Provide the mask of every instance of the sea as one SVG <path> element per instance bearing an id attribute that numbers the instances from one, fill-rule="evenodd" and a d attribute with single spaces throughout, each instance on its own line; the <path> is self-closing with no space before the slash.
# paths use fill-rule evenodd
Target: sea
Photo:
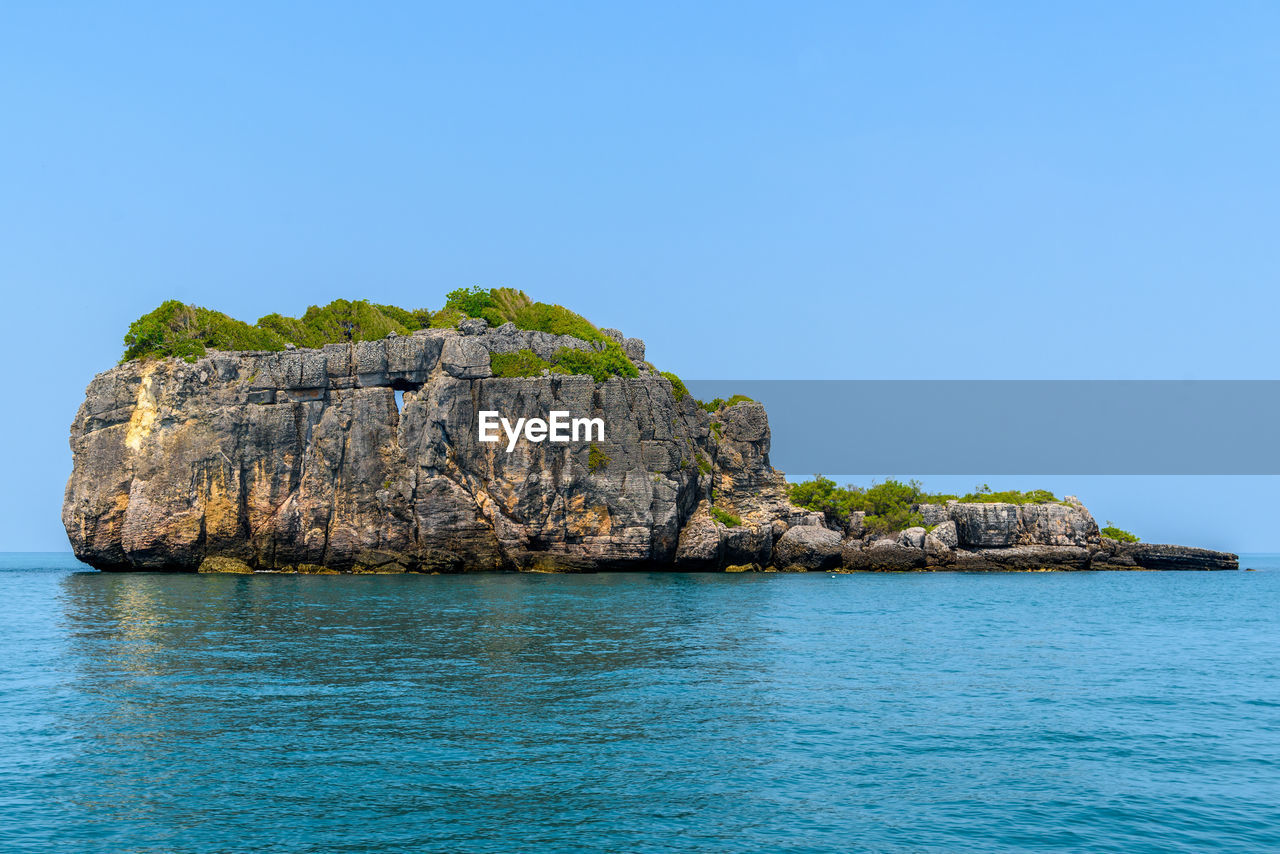
<path id="1" fill-rule="evenodd" d="M 1280 555 L 1242 555 L 1244 571 L 1220 573 L 653 574 L 388 576 L 102 574 L 62 554 L 0 554 L 0 851 L 7 852 L 870 852 L 1280 852 Z"/>

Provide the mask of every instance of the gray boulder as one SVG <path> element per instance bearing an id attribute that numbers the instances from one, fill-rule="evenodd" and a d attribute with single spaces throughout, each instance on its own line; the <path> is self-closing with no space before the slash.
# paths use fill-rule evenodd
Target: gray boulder
<path id="1" fill-rule="evenodd" d="M 455 378 L 462 379 L 480 379 L 491 375 L 490 352 L 480 341 L 473 337 L 450 337 L 444 344 L 441 359 L 441 364 L 446 373 Z"/>
<path id="2" fill-rule="evenodd" d="M 925 528 L 917 526 L 905 529 L 899 535 L 898 542 L 902 545 L 915 549 L 923 548 L 926 534 Z"/>
<path id="3" fill-rule="evenodd" d="M 809 570 L 820 570 L 837 567 L 840 563 L 841 539 L 839 534 L 824 527 L 812 526 L 791 527 L 778 541 L 773 547 L 773 564 L 780 568 L 796 566 Z"/>
<path id="4" fill-rule="evenodd" d="M 942 545 L 948 548 L 956 548 L 959 544 L 959 540 L 955 521 L 947 520 L 936 525 L 929 534 Z"/>
<path id="5" fill-rule="evenodd" d="M 925 536 L 923 547 L 926 557 L 926 563 L 930 566 L 943 566 L 950 563 L 954 560 L 955 536 L 953 527 L 948 538 L 945 531 L 942 537 L 938 535 L 938 527 Z"/>

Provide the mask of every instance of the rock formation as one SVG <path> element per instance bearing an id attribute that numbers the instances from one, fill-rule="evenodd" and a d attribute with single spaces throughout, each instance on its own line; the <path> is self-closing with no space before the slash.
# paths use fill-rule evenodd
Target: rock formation
<path id="1" fill-rule="evenodd" d="M 489 355 L 528 349 L 547 359 L 559 348 L 591 348 L 578 339 L 465 320 L 460 330 L 424 330 L 409 336 L 281 352 L 214 352 L 192 364 L 176 359 L 128 362 L 94 378 L 71 431 L 74 466 L 64 502 L 64 522 L 78 557 L 102 569 L 357 571 L 718 567 L 723 560 L 769 564 L 775 519 L 791 516 L 783 478 L 768 465 L 769 431 L 762 405 L 747 402 L 711 415 L 643 363 L 643 341 L 621 341 L 642 375 L 596 383 L 590 376 L 493 377 Z M 605 440 L 564 444 L 518 442 L 514 450 L 478 440 L 477 421 L 480 410 L 496 410 L 509 419 L 542 417 L 554 410 L 604 418 Z M 709 518 L 713 487 L 717 506 L 740 517 L 744 524 L 731 530 Z"/>
<path id="2" fill-rule="evenodd" d="M 592 349 L 580 339 L 465 320 L 458 329 L 430 329 L 387 339 L 279 352 L 213 352 L 193 363 L 175 359 L 130 361 L 95 377 L 71 428 L 72 468 L 62 518 L 77 557 L 103 570 L 356 572 L 645 569 L 1097 569 L 1236 568 L 1235 555 L 1169 546 L 1117 543 L 1104 539 L 1081 504 L 1024 505 L 951 503 L 917 508 L 928 526 L 883 539 L 864 534 L 860 513 L 834 528 L 819 514 L 790 505 L 783 476 L 769 464 L 770 432 L 764 407 L 749 401 L 709 413 L 644 362 L 644 342 L 607 329 L 641 374 L 597 383 L 589 376 L 494 377 L 490 355 L 530 350 L 547 360 L 560 348 Z M 504 443 L 479 442 L 478 412 L 495 409 L 507 418 L 546 418 L 552 409 L 605 420 L 604 440 L 563 444 L 520 440 L 509 454 Z"/>
<path id="3" fill-rule="evenodd" d="M 924 504 L 913 507 L 930 527 L 909 528 L 891 537 L 863 534 L 861 513 L 851 514 L 843 540 L 817 540 L 799 528 L 786 531 L 775 546 L 775 555 L 794 556 L 793 562 L 805 570 L 828 569 L 837 556 L 845 569 L 1024 570 L 1183 569 L 1211 570 L 1238 569 L 1238 558 L 1233 554 L 1179 546 L 1118 542 L 1102 536 L 1092 514 L 1076 499 L 1070 496 L 1062 503 L 1031 504 L 947 502 L 944 506 Z"/>

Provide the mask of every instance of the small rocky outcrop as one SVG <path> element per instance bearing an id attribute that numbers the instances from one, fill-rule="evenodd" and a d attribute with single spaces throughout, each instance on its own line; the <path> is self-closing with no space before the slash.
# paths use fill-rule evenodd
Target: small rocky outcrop
<path id="1" fill-rule="evenodd" d="M 1168 570 L 1238 570 L 1238 560 L 1236 555 L 1211 550 L 1182 546 L 1139 543 L 1120 543 L 1103 537 L 1099 549 L 1090 553 L 1090 569 L 1098 570 L 1115 569 Z"/>
<path id="2" fill-rule="evenodd" d="M 851 520 L 841 551 L 843 568 L 854 570 L 1061 570 L 1162 569 L 1203 570 L 1238 569 L 1238 558 L 1233 554 L 1180 546 L 1117 542 L 1102 536 L 1090 512 L 1076 499 L 1070 496 L 1061 503 L 1031 504 L 949 502 L 944 505 L 918 505 L 914 508 L 926 522 L 927 528 L 910 528 L 891 537 L 861 534 L 862 518 Z"/>

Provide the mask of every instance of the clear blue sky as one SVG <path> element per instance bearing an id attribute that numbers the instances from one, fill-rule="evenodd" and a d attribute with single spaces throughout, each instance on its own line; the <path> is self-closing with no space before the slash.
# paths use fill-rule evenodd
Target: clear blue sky
<path id="1" fill-rule="evenodd" d="M 69 465 L 67 430 L 88 379 L 116 362 L 127 323 L 167 297 L 207 305 L 246 319 L 343 297 L 434 307 L 456 285 L 513 286 L 648 340 L 650 359 L 691 378 L 1276 378 L 1280 189 L 1280 7 L 1273 3 L 485 4 L 137 3 L 6 3 L 0 9 L 0 270 L 11 321 L 3 343 L 8 380 L 0 436 L 6 455 L 0 549 L 65 549 L 58 508 Z M 1275 479 L 1081 479 L 1051 483 L 1152 539 L 1280 551 L 1270 508 Z"/>

